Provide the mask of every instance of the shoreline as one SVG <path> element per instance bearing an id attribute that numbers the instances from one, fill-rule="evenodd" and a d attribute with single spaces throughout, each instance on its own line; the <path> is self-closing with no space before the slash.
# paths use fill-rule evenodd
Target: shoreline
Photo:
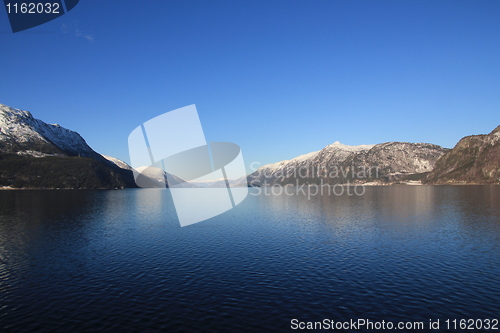
<path id="1" fill-rule="evenodd" d="M 489 184 L 481 183 L 462 183 L 428 184 L 423 184 L 419 182 L 413 182 L 409 183 L 389 183 L 385 184 L 361 183 L 356 183 L 328 185 L 329 184 L 319 185 L 300 185 L 306 188 L 319 187 L 325 187 L 338 185 L 341 186 L 358 186 L 377 187 L 400 186 L 499 186 L 500 183 L 493 183 Z M 116 190 L 139 189 L 159 189 L 157 188 L 139 188 L 135 187 L 119 188 L 26 188 L 28 187 L 18 188 L 13 187 L 5 186 L 0 187 L 0 191 L 15 191 L 38 190 L 52 190 L 56 191 L 65 190 Z M 247 188 L 271 188 L 274 186 L 250 186 Z M 294 187 L 298 187 L 295 185 L 279 185 L 283 187 L 287 186 Z M 241 186 L 238 188 L 242 188 L 245 186 Z M 168 187 L 163 188 L 168 190 Z"/>

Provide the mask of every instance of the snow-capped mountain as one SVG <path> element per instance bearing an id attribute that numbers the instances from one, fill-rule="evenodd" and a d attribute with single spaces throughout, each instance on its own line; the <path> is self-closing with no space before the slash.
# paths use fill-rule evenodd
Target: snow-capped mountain
<path id="1" fill-rule="evenodd" d="M 247 177 L 250 186 L 270 186 L 276 184 L 285 185 L 318 184 L 329 184 L 344 183 L 348 181 L 364 182 L 371 181 L 379 181 L 383 182 L 395 180 L 405 175 L 427 172 L 432 170 L 436 160 L 448 150 L 434 144 L 421 143 L 391 142 L 373 145 L 348 146 L 337 141 L 321 150 L 302 155 L 295 158 L 263 166 Z"/>
<path id="2" fill-rule="evenodd" d="M 119 159 L 111 156 L 105 155 L 100 155 L 110 162 L 116 166 L 122 169 L 127 170 L 132 170 L 132 167 L 122 160 Z"/>
<path id="3" fill-rule="evenodd" d="M 38 119 L 35 119 L 30 112 L 13 108 L 0 103 L 0 151 L 14 153 L 36 157 L 49 156 L 79 156 L 92 158 L 101 161 L 106 161 L 103 157 L 90 148 L 82 137 L 78 133 L 65 128 L 57 124 L 48 124 Z"/>
<path id="4" fill-rule="evenodd" d="M 134 170 L 132 167 L 125 162 L 117 158 L 105 155 L 101 155 L 111 163 L 121 169 L 134 172 L 137 184 L 141 187 L 148 188 L 180 187 L 185 188 L 195 188 L 197 185 L 186 181 L 174 175 L 166 173 L 163 169 L 152 166 L 146 166 L 140 167 Z"/>
<path id="5" fill-rule="evenodd" d="M 90 148 L 82 137 L 77 133 L 55 124 L 49 124 L 34 118 L 30 112 L 12 108 L 0 103 L 0 187 L 13 188 L 99 188 L 104 189 L 115 188 L 136 187 L 132 171 L 119 163 L 117 159 L 111 162 Z"/>

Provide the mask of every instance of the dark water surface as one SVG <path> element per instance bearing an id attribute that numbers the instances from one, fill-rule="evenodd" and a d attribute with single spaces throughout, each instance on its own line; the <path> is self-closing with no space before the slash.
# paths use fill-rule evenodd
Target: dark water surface
<path id="1" fill-rule="evenodd" d="M 286 332 L 291 331 L 291 320 L 308 321 L 366 319 L 377 321 L 423 321 L 427 324 L 430 320 L 500 318 L 500 186 L 394 186 L 390 187 L 367 187 L 364 196 L 324 196 L 251 195 L 236 208 L 209 220 L 180 229 L 168 190 L 62 191 L 0 191 L 0 332 L 6 332 Z"/>

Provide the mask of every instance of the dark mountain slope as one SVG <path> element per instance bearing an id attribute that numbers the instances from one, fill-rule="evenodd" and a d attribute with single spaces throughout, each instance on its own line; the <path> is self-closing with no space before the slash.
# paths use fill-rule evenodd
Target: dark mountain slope
<path id="1" fill-rule="evenodd" d="M 489 134 L 485 135 L 473 135 L 462 138 L 453 149 L 446 153 L 437 161 L 434 170 L 427 175 L 423 182 L 427 184 L 470 183 L 483 184 L 491 184 L 500 183 L 500 125 Z"/>
<path id="2" fill-rule="evenodd" d="M 130 187 L 136 187 L 133 178 L 132 172 L 111 167 L 103 163 L 90 158 L 80 157 L 61 157 L 57 156 L 43 157 L 20 156 L 15 154 L 2 153 L 0 156 L 0 186 L 16 188 L 63 188 L 86 189 L 112 189 Z"/>

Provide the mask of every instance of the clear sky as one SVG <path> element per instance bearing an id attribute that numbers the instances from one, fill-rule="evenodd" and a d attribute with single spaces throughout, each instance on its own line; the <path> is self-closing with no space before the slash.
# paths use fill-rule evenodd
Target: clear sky
<path id="1" fill-rule="evenodd" d="M 5 10 L 0 9 L 0 103 L 32 112 L 35 117 L 79 132 L 96 151 L 128 161 L 127 139 L 130 132 L 144 121 L 168 111 L 196 103 L 208 141 L 228 141 L 240 144 L 247 165 L 255 161 L 265 164 L 278 161 L 320 149 L 336 141 L 351 145 L 380 143 L 391 141 L 429 142 L 452 148 L 462 136 L 489 132 L 500 124 L 500 1 L 379 1 L 291 0 L 239 1 L 82 0 L 72 11 L 48 23 L 23 32 L 12 34 Z"/>

